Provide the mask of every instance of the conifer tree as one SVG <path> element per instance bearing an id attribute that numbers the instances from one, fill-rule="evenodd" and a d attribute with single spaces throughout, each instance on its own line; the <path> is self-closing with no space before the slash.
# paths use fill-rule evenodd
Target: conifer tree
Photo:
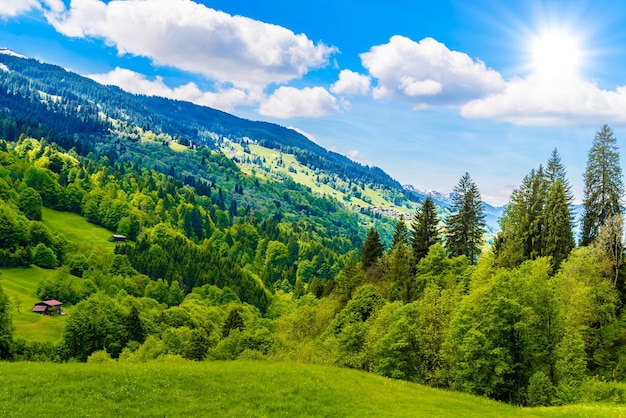
<path id="1" fill-rule="evenodd" d="M 392 240 L 392 244 L 391 248 L 396 248 L 400 245 L 408 245 L 410 240 L 409 233 L 406 223 L 403 216 L 400 216 L 396 222 L 396 228 L 393 235 Z"/>
<path id="2" fill-rule="evenodd" d="M 568 196 L 568 191 L 562 180 L 559 177 L 554 184 L 549 189 L 544 210 L 545 214 L 545 235 L 544 242 L 545 248 L 542 255 L 552 256 L 552 265 L 553 271 L 557 270 L 561 263 L 569 254 L 575 246 L 572 225 L 572 217 L 570 209 L 570 205 L 571 201 Z"/>
<path id="3" fill-rule="evenodd" d="M 413 216 L 413 220 L 411 224 L 411 245 L 413 250 L 414 262 L 417 263 L 428 254 L 429 248 L 436 243 L 440 241 L 440 236 L 438 228 L 439 219 L 438 218 L 435 205 L 433 201 L 430 197 L 426 197 L 422 205 L 421 210 L 417 209 Z"/>
<path id="4" fill-rule="evenodd" d="M 375 264 L 380 257 L 382 257 L 385 248 L 383 243 L 381 242 L 379 234 L 373 226 L 368 232 L 364 241 L 361 253 L 360 259 L 364 270 L 368 270 L 371 266 Z"/>
<path id="5" fill-rule="evenodd" d="M 447 219 L 447 238 L 446 242 L 448 251 L 452 256 L 456 256 L 463 255 L 467 256 L 471 263 L 475 262 L 480 252 L 480 248 L 483 242 L 483 235 L 486 227 L 484 211 L 479 190 L 467 172 L 461 178 L 458 184 L 454 189 L 454 195 L 452 207 L 453 214 Z"/>
<path id="6" fill-rule="evenodd" d="M 601 226 L 608 217 L 622 214 L 622 200 L 624 189 L 617 143 L 617 139 L 613 136 L 613 131 L 605 124 L 601 130 L 597 132 L 594 138 L 592 147 L 589 151 L 587 165 L 584 177 L 584 189 L 581 245 L 589 245 L 598 234 Z"/>
<path id="7" fill-rule="evenodd" d="M 555 148 L 548 159 L 545 171 L 546 184 L 547 190 L 555 184 L 557 180 L 561 180 L 565 189 L 568 200 L 571 204 L 574 198 L 571 190 L 571 186 L 567 177 L 567 173 L 557 149 Z"/>

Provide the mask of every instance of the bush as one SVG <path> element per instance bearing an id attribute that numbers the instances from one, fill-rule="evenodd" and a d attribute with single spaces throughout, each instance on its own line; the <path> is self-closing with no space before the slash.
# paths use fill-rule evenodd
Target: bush
<path id="1" fill-rule="evenodd" d="M 585 402 L 606 402 L 623 403 L 626 399 L 626 384 L 618 382 L 609 382 L 594 380 L 586 381 L 581 388 L 582 400 Z"/>
<path id="2" fill-rule="evenodd" d="M 89 363 L 106 363 L 111 362 L 113 361 L 111 357 L 107 351 L 105 350 L 98 350 L 100 351 L 96 351 L 90 355 L 87 359 L 88 364 Z"/>
<path id="3" fill-rule="evenodd" d="M 554 388 L 548 376 L 542 372 L 535 372 L 529 380 L 529 385 L 527 390 L 528 398 L 527 400 L 528 406 L 546 406 L 551 404 Z"/>
<path id="4" fill-rule="evenodd" d="M 57 260 L 56 256 L 52 250 L 42 243 L 38 243 L 33 252 L 32 261 L 37 266 L 48 269 L 53 269 L 57 267 Z"/>

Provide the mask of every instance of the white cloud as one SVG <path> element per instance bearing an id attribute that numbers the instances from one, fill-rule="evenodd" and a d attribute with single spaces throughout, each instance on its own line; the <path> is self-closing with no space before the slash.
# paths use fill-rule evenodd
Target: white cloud
<path id="1" fill-rule="evenodd" d="M 574 75 L 561 75 L 557 77 L 544 77 L 538 74 L 533 74 L 525 78 L 517 78 L 508 82 L 503 92 L 469 102 L 461 108 L 461 115 L 467 118 L 484 118 L 498 120 L 520 125 L 545 125 L 590 124 L 621 122 L 626 122 L 626 86 L 617 87 L 614 91 L 600 89 L 595 83 L 583 80 Z"/>
<path id="2" fill-rule="evenodd" d="M 339 111 L 336 98 L 329 93 L 325 88 L 319 87 L 305 88 L 301 90 L 292 87 L 280 86 L 272 95 L 262 102 L 259 108 L 259 113 L 265 116 L 270 116 L 285 119 L 293 117 L 319 117 L 335 113 Z"/>
<path id="3" fill-rule="evenodd" d="M 347 156 L 354 161 L 363 162 L 366 160 L 364 156 L 357 150 L 351 150 L 347 152 Z"/>
<path id="4" fill-rule="evenodd" d="M 331 86 L 330 91 L 336 94 L 342 94 L 353 95 L 360 94 L 364 95 L 369 92 L 371 80 L 369 76 L 364 75 L 348 70 L 342 70 L 339 75 L 339 80 Z"/>
<path id="5" fill-rule="evenodd" d="M 468 101 L 501 91 L 505 84 L 501 76 L 497 71 L 487 68 L 483 62 L 473 59 L 465 53 L 450 50 L 443 44 L 431 38 L 424 38 L 419 43 L 405 37 L 396 35 L 391 38 L 389 43 L 372 47 L 370 51 L 360 55 L 363 65 L 378 83 L 373 92 L 373 97 L 406 101 L 417 108 L 434 105 L 460 105 Z"/>
<path id="6" fill-rule="evenodd" d="M 235 88 L 223 90 L 216 92 L 204 92 L 194 83 L 188 83 L 175 88 L 171 88 L 164 83 L 162 77 L 158 77 L 154 80 L 150 80 L 144 75 L 130 70 L 117 67 L 116 69 L 108 73 L 87 75 L 88 77 L 102 84 L 109 85 L 114 85 L 134 94 L 142 94 L 150 96 L 158 96 L 185 101 L 192 102 L 199 105 L 207 106 L 225 111 L 232 111 L 236 105 L 250 103 L 252 99 L 245 91 Z"/>
<path id="7" fill-rule="evenodd" d="M 158 65 L 172 66 L 187 71 L 204 75 L 219 82 L 231 83 L 237 87 L 259 90 L 271 83 L 284 83 L 300 77 L 311 69 L 328 65 L 329 56 L 338 50 L 321 43 L 315 44 L 303 34 L 295 34 L 286 28 L 239 16 L 232 16 L 189 0 L 130 0 L 126 1 L 112 0 L 107 3 L 97 0 L 72 0 L 69 10 L 51 12 L 47 13 L 48 20 L 59 32 L 67 36 L 85 38 L 90 37 L 102 39 L 121 53 L 147 57 Z"/>
<path id="8" fill-rule="evenodd" d="M 33 9 L 38 9 L 40 6 L 40 2 L 37 0 L 2 0 L 0 3 L 0 17 L 8 18 L 17 16 L 27 12 Z"/>
<path id="9" fill-rule="evenodd" d="M 289 126 L 288 128 L 293 130 L 303 135 L 304 136 L 308 139 L 317 144 L 319 144 L 319 142 L 317 138 L 313 135 L 298 128 L 297 127 Z"/>

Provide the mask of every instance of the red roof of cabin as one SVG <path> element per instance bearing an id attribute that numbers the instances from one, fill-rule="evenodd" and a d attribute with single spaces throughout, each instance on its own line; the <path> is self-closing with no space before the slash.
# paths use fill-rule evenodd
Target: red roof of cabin
<path id="1" fill-rule="evenodd" d="M 47 306 L 41 305 L 37 305 L 33 307 L 32 312 L 45 312 L 47 308 Z"/>
<path id="2" fill-rule="evenodd" d="M 42 303 L 48 306 L 59 306 L 63 303 L 57 300 L 46 300 L 48 301 L 43 301 Z"/>

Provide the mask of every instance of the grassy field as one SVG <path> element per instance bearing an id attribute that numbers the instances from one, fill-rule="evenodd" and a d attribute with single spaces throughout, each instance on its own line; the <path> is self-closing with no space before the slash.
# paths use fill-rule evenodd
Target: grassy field
<path id="1" fill-rule="evenodd" d="M 65 325 L 65 316 L 49 316 L 36 314 L 30 311 L 36 302 L 40 301 L 36 294 L 37 286 L 40 280 L 56 273 L 56 270 L 48 270 L 34 266 L 27 268 L 20 268 L 0 269 L 0 284 L 13 303 L 13 322 L 15 326 L 15 337 L 30 341 L 55 342 L 61 338 Z"/>
<path id="2" fill-rule="evenodd" d="M 65 326 L 65 317 L 59 316 L 53 317 L 35 314 L 31 312 L 33 305 L 40 301 L 36 292 L 39 281 L 56 274 L 56 270 L 47 270 L 34 266 L 27 268 L 16 268 L 0 269 L 0 284 L 13 303 L 13 322 L 16 328 L 15 337 L 30 341 L 55 342 L 60 339 Z M 109 241 L 112 233 L 104 228 L 91 224 L 79 215 L 67 212 L 60 212 L 47 208 L 43 208 L 42 222 L 53 232 L 62 233 L 66 239 L 83 248 L 89 248 L 95 251 L 112 253 L 115 246 L 113 242 Z M 65 312 L 71 312 L 71 307 L 64 306 Z"/>
<path id="3" fill-rule="evenodd" d="M 112 252 L 116 244 L 111 241 L 112 232 L 102 227 L 90 223 L 83 217 L 77 214 L 68 212 L 60 212 L 47 208 L 43 208 L 42 221 L 51 231 L 62 233 L 66 239 L 76 244 L 85 244 L 93 246 L 101 250 Z"/>
<path id="4" fill-rule="evenodd" d="M 276 180 L 280 177 L 290 177 L 296 182 L 310 188 L 315 193 L 331 196 L 343 202 L 345 193 L 335 189 L 327 184 L 315 182 L 316 176 L 315 172 L 298 162 L 294 155 L 263 147 L 255 144 L 250 144 L 249 149 L 252 155 L 258 156 L 264 159 L 266 165 L 271 167 L 271 172 L 268 173 L 252 164 L 238 164 L 242 171 L 251 174 L 254 168 L 257 177 Z M 364 207 L 377 207 L 402 211 L 414 210 L 414 205 L 410 204 L 405 207 L 398 207 L 391 202 L 384 199 L 382 195 L 368 186 L 361 190 L 363 196 L 367 197 L 369 203 L 352 196 L 350 200 L 350 203 Z M 240 144 L 230 143 L 223 150 L 227 155 L 241 157 L 244 155 L 243 148 Z M 289 171 L 289 167 L 295 169 L 295 173 Z M 282 160 L 282 166 L 278 164 L 278 160 Z"/>
<path id="5" fill-rule="evenodd" d="M 592 404 L 563 407 L 524 409 L 464 394 L 439 390 L 347 369 L 289 363 L 241 361 L 229 362 L 196 362 L 176 361 L 133 364 L 115 362 L 92 364 L 0 363 L 4 383 L 0 387 L 0 416 L 29 417 L 53 413 L 68 417 L 150 416 L 171 417 L 207 416 L 260 417 L 284 416 L 307 417 L 432 417 L 438 416 L 469 417 L 497 417 L 626 416 L 626 408 L 614 405 Z"/>

